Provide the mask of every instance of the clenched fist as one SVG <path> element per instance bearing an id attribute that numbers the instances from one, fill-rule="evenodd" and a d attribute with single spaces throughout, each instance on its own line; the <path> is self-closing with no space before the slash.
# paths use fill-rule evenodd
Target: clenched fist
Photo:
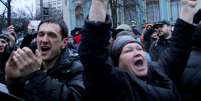
<path id="1" fill-rule="evenodd" d="M 92 0 L 92 2 L 89 14 L 89 20 L 92 21 L 97 21 L 104 22 L 106 17 L 107 9 L 108 1 L 110 0 Z"/>
<path id="2" fill-rule="evenodd" d="M 182 0 L 181 10 L 180 17 L 181 19 L 191 24 L 193 23 L 193 18 L 196 13 L 198 10 L 196 6 L 197 6 L 197 0 Z"/>

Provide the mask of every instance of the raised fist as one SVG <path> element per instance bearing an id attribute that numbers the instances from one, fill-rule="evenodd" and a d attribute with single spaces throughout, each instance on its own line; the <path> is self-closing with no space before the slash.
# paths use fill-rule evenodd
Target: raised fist
<path id="1" fill-rule="evenodd" d="M 89 14 L 89 20 L 91 21 L 95 21 L 104 22 L 106 17 L 107 9 L 108 1 L 110 0 L 92 0 L 92 2 Z"/>
<path id="2" fill-rule="evenodd" d="M 181 10 L 180 17 L 181 19 L 187 22 L 192 24 L 193 22 L 193 18 L 196 13 L 198 10 L 196 6 L 197 6 L 197 0 L 182 0 Z"/>

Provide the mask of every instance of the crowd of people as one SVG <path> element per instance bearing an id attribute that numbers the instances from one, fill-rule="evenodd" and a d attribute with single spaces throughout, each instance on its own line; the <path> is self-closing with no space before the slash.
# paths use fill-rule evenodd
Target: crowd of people
<path id="1" fill-rule="evenodd" d="M 108 4 L 109 0 L 92 0 L 91 6 L 88 17 L 85 20 L 85 25 L 81 28 L 76 28 L 70 32 L 72 36 L 68 36 L 69 31 L 64 21 L 57 19 L 49 19 L 42 21 L 38 26 L 37 33 L 27 34 L 19 45 L 16 45 L 17 33 L 12 25 L 7 28 L 7 33 L 0 34 L 0 82 L 6 86 L 8 90 L 7 93 L 18 98 L 18 100 L 33 101 L 191 101 L 200 100 L 201 92 L 201 44 L 199 44 L 201 40 L 201 10 L 197 9 L 197 0 L 182 0 L 180 15 L 174 25 L 171 24 L 167 21 L 162 21 L 152 24 L 146 24 L 142 33 L 138 31 L 132 26 L 126 24 L 122 24 L 112 29 L 111 15 L 107 14 L 108 10 Z"/>

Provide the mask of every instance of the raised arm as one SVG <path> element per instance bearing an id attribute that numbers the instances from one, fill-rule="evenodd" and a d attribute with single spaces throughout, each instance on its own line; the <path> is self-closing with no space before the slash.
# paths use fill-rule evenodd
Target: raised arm
<path id="1" fill-rule="evenodd" d="M 105 22 L 107 10 L 107 5 L 109 0 L 92 0 L 92 3 L 89 14 L 89 21 L 101 22 Z"/>
<path id="2" fill-rule="evenodd" d="M 109 21 L 109 17 L 106 17 L 107 8 L 107 4 L 109 0 L 92 0 L 91 8 L 90 10 L 89 17 L 86 21 L 83 29 L 81 43 L 79 48 L 79 52 L 81 59 L 82 63 L 83 63 L 87 73 L 87 75 L 90 75 L 89 78 L 97 78 L 93 75 L 98 75 L 98 74 L 94 72 L 101 72 L 108 71 L 108 69 L 104 69 L 108 56 L 108 51 L 107 47 L 109 44 L 110 34 L 110 30 L 111 24 Z"/>
<path id="3" fill-rule="evenodd" d="M 181 0 L 182 3 L 181 10 L 179 18 L 186 22 L 190 24 L 193 24 L 193 20 L 194 16 L 198 11 L 197 7 L 196 9 L 197 3 L 198 0 Z"/>
<path id="4" fill-rule="evenodd" d="M 96 96 L 95 98 L 102 96 L 110 96 L 108 95 L 112 93 L 107 93 L 113 91 L 111 80 L 112 80 L 116 79 L 111 76 L 110 76 L 113 69 L 109 62 L 109 58 L 108 60 L 109 54 L 108 47 L 109 43 L 111 27 L 111 23 L 108 16 L 106 16 L 107 8 L 107 4 L 109 0 L 92 0 L 92 3 L 89 15 L 89 17 L 85 22 L 85 23 L 82 34 L 81 43 L 79 49 L 80 60 L 84 66 L 85 72 L 85 82 L 86 90 L 89 96 Z M 105 91 L 107 88 L 109 92 L 105 93 Z"/>

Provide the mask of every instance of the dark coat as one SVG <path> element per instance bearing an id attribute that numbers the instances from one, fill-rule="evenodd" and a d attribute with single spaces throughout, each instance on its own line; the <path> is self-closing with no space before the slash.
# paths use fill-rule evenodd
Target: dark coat
<path id="1" fill-rule="evenodd" d="M 0 53 L 0 83 L 5 83 L 5 65 L 10 55 L 11 54 L 5 51 L 2 53 Z"/>
<path id="2" fill-rule="evenodd" d="M 185 101 L 200 101 L 201 93 L 201 43 L 200 45 L 201 39 L 201 25 L 199 25 L 196 30 L 194 34 L 193 32 L 193 41 L 192 43 L 193 45 L 191 53 L 186 67 L 181 80 L 181 85 L 178 86 L 181 94 L 182 94 L 182 100 Z"/>
<path id="3" fill-rule="evenodd" d="M 84 88 L 82 73 L 83 73 L 83 67 L 79 60 L 78 61 L 75 57 L 69 56 L 69 51 L 67 48 L 61 55 L 60 57 L 53 68 L 47 71 L 47 73 L 41 71 L 37 71 L 31 74 L 24 78 L 21 78 L 12 82 L 8 87 L 11 93 L 13 93 L 13 94 L 21 97 L 28 101 L 80 101 L 82 97 L 82 95 Z"/>
<path id="4" fill-rule="evenodd" d="M 165 49 L 169 47 L 169 41 L 168 40 L 163 37 L 165 36 L 161 36 L 159 39 L 152 42 L 149 50 L 150 55 L 152 60 L 154 61 L 158 61 L 159 57 L 161 54 L 162 53 L 164 53 L 162 52 L 166 50 Z"/>
<path id="5" fill-rule="evenodd" d="M 5 66 L 8 59 L 10 55 L 13 50 L 14 49 L 8 46 L 6 46 L 5 51 L 2 53 L 0 53 L 0 83 L 6 84 L 5 83 Z"/>
<path id="6" fill-rule="evenodd" d="M 139 78 L 134 75 L 132 75 L 127 72 L 114 67 L 109 61 L 109 54 L 107 46 L 108 46 L 110 37 L 110 23 L 108 22 L 103 23 L 99 22 L 91 22 L 87 21 L 85 24 L 79 49 L 80 59 L 84 66 L 85 70 L 85 80 L 86 92 L 85 101 L 95 101 L 99 100 L 104 101 L 178 101 L 179 99 L 177 92 L 171 79 L 176 82 L 177 77 L 181 75 L 184 66 L 190 52 L 191 46 L 189 37 L 190 37 L 195 27 L 179 19 L 178 20 L 175 26 L 175 30 L 173 33 L 174 35 L 172 39 L 172 43 L 169 49 L 164 52 L 162 57 L 160 57 L 160 61 L 156 63 L 151 63 L 149 66 L 149 72 L 147 78 Z"/>
<path id="7" fill-rule="evenodd" d="M 148 52 L 152 43 L 157 39 L 152 38 L 151 35 L 156 31 L 153 29 L 149 29 L 144 31 L 143 40 L 144 47 L 146 52 Z"/>

